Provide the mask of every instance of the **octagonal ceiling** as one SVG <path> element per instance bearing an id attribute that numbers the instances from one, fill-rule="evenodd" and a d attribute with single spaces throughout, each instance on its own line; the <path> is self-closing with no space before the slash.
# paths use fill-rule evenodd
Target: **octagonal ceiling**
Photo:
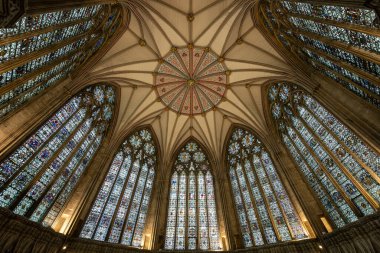
<path id="1" fill-rule="evenodd" d="M 223 153 L 223 144 L 231 124 L 238 123 L 245 125 L 263 134 L 267 133 L 262 104 L 261 86 L 268 80 L 290 75 L 293 71 L 274 49 L 270 45 L 255 26 L 252 17 L 252 10 L 255 6 L 255 0 L 164 0 L 127 0 L 127 4 L 131 12 L 130 23 L 124 34 L 91 71 L 91 79 L 112 81 L 121 86 L 121 100 L 118 121 L 116 127 L 116 136 L 140 125 L 151 125 L 157 136 L 164 159 L 170 159 L 173 153 L 184 140 L 193 136 L 208 148 L 215 159 Z M 211 49 L 217 56 L 217 62 L 223 64 L 228 71 L 228 85 L 218 101 L 202 113 L 192 115 L 170 108 L 170 101 L 166 103 L 155 87 L 155 78 L 160 72 L 159 65 L 166 62 L 171 50 L 178 48 L 194 48 Z M 183 84 L 184 88 L 195 83 L 190 77 L 188 82 Z"/>

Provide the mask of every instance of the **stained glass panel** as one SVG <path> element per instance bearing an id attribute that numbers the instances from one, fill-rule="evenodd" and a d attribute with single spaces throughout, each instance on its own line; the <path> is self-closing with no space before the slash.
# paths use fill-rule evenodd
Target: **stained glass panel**
<path id="1" fill-rule="evenodd" d="M 325 3 L 310 3 L 302 1 L 271 1 L 267 0 L 262 2 L 261 8 L 267 28 L 289 49 L 296 53 L 301 60 L 305 60 L 320 73 L 332 79 L 355 94 L 376 107 L 380 108 L 380 66 L 376 60 L 380 53 L 380 39 L 378 31 L 380 24 L 374 9 L 337 6 L 333 2 Z"/>
<path id="2" fill-rule="evenodd" d="M 269 243 L 275 243 L 279 241 L 287 241 L 307 238 L 308 236 L 296 211 L 278 175 L 271 158 L 262 142 L 251 132 L 237 127 L 232 133 L 227 148 L 227 158 L 229 169 L 230 180 L 235 201 L 236 208 L 243 237 L 244 247 L 258 246 Z"/>
<path id="3" fill-rule="evenodd" d="M 276 83 L 269 88 L 269 100 L 271 104 L 272 114 L 282 139 L 289 152 L 303 174 L 305 179 L 324 207 L 335 227 L 342 227 L 346 224 L 355 221 L 362 216 L 371 214 L 375 212 L 375 208 L 371 203 L 380 201 L 380 184 L 379 175 L 380 156 L 369 146 L 306 92 L 296 85 L 291 83 Z"/>
<path id="4" fill-rule="evenodd" d="M 181 149 L 174 164 L 174 171 L 172 175 L 171 181 L 168 212 L 165 242 L 165 249 L 172 250 L 194 250 L 198 249 L 207 250 L 221 250 L 214 189 L 213 177 L 210 170 L 210 165 L 206 155 L 197 143 L 190 141 Z"/>
<path id="5" fill-rule="evenodd" d="M 113 114 L 115 92 L 112 87 L 104 85 L 96 85 L 85 89 L 73 98 L 60 109 L 36 131 L 18 148 L 0 163 L 0 206 L 11 209 L 14 213 L 25 216 L 46 226 L 51 226 L 65 205 L 79 179 L 89 164 L 101 143 Z M 111 115 L 105 119 L 101 113 L 106 107 Z M 96 93 L 103 94 L 104 100 L 96 100 Z"/>
<path id="6" fill-rule="evenodd" d="M 25 103 L 48 88 L 55 85 L 67 77 L 69 73 L 91 56 L 105 41 L 99 42 L 99 37 L 105 37 L 98 32 L 106 33 L 108 39 L 114 31 L 110 26 L 114 27 L 120 24 L 121 15 L 119 7 L 107 5 L 94 5 L 85 7 L 42 13 L 23 17 L 10 27 L 0 29 L 0 69 L 0 119 Z M 104 22 L 104 29 L 93 29 L 103 22 L 98 17 L 104 17 L 113 22 Z"/>
<path id="7" fill-rule="evenodd" d="M 137 247 L 142 247 L 143 233 L 151 195 L 155 174 L 156 161 L 157 159 L 156 148 L 152 134 L 149 129 L 143 129 L 135 132 L 126 138 L 126 139 L 115 156 L 84 225 L 79 237 L 122 244 Z M 99 94 L 98 99 L 103 100 L 103 94 Z"/>

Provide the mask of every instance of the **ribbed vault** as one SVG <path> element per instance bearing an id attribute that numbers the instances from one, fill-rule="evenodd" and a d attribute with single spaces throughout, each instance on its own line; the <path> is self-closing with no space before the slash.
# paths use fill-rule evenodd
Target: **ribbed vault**
<path id="1" fill-rule="evenodd" d="M 89 73 L 91 79 L 112 81 L 121 86 L 121 102 L 115 136 L 121 136 L 133 128 L 145 124 L 150 124 L 157 135 L 164 159 L 169 159 L 172 154 L 184 140 L 192 136 L 201 141 L 211 152 L 215 159 L 223 153 L 223 143 L 231 124 L 236 123 L 248 126 L 265 135 L 267 133 L 261 98 L 262 84 L 271 79 L 292 75 L 292 70 L 269 44 L 255 27 L 255 23 L 252 17 L 252 12 L 255 7 L 255 1 L 247 0 L 226 0 L 182 1 L 178 0 L 162 1 L 144 1 L 132 0 L 126 2 L 131 14 L 129 25 L 122 37 L 107 53 Z M 230 71 L 228 88 L 223 99 L 218 105 L 208 112 L 192 116 L 182 115 L 168 109 L 160 100 L 153 85 L 155 72 L 158 65 L 173 47 L 185 47 L 190 45 L 196 47 L 207 47 L 221 57 L 217 60 L 224 63 Z"/>

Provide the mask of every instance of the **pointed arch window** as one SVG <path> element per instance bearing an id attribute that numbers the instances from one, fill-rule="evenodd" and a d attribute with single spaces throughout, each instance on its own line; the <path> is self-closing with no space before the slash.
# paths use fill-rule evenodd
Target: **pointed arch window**
<path id="1" fill-rule="evenodd" d="M 121 23 L 121 7 L 117 5 L 94 5 L 80 8 L 70 9 L 25 16 L 10 27 L 0 29 L 0 119 L 37 95 L 47 88 L 53 86 L 67 77 L 77 66 L 85 61 L 110 38 Z"/>
<path id="2" fill-rule="evenodd" d="M 271 109 L 271 113 L 283 141 L 305 179 L 325 209 L 335 227 L 341 227 L 348 223 L 355 221 L 362 216 L 372 214 L 379 207 L 380 199 L 380 156 L 364 141 L 306 92 L 295 84 L 289 83 L 278 83 L 271 86 L 268 93 Z"/>
<path id="3" fill-rule="evenodd" d="M 265 25 L 275 36 L 279 41 L 302 59 L 306 61 L 320 73 L 332 79 L 358 96 L 380 109 L 380 65 L 379 61 L 380 47 L 379 19 L 374 10 L 363 7 L 345 7 L 332 2 L 326 3 L 314 3 L 302 1 L 273 1 L 265 0 L 260 8 L 264 18 Z"/>
<path id="4" fill-rule="evenodd" d="M 152 132 L 148 129 L 142 129 L 130 135 L 122 145 L 115 156 L 89 214 L 79 237 L 97 240 L 123 244 L 136 247 L 140 247 L 153 185 L 157 160 L 157 149 L 153 139 Z"/>
<path id="5" fill-rule="evenodd" d="M 172 250 L 183 250 L 187 249 L 192 250 L 198 249 L 205 250 L 220 250 L 220 239 L 217 219 L 214 184 L 209 162 L 206 155 L 197 143 L 193 141 L 189 141 L 180 151 L 174 164 L 174 170 L 171 177 L 170 186 L 169 202 L 165 243 L 165 249 Z"/>
<path id="6" fill-rule="evenodd" d="M 12 153 L 0 163 L 0 206 L 11 209 L 14 213 L 25 216 L 34 221 L 39 222 L 46 226 L 51 226 L 66 203 L 79 179 L 90 163 L 101 143 L 108 128 L 113 115 L 115 98 L 115 91 L 113 87 L 105 85 L 96 85 L 85 89 L 69 101 Z"/>
<path id="7" fill-rule="evenodd" d="M 279 177 L 276 169 L 268 152 L 262 142 L 251 132 L 241 128 L 236 128 L 232 133 L 227 149 L 227 159 L 231 184 L 237 210 L 245 247 L 250 247 L 290 240 L 303 239 L 308 237 L 304 230 L 300 219 Z"/>

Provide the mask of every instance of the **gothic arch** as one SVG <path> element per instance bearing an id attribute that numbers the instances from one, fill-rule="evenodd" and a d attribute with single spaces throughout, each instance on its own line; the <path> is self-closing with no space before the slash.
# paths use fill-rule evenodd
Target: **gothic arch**
<path id="1" fill-rule="evenodd" d="M 40 222 L 51 227 L 67 204 L 83 175 L 93 161 L 100 148 L 104 144 L 104 140 L 109 132 L 109 126 L 108 122 L 112 121 L 116 96 L 114 88 L 103 84 L 96 84 L 83 89 L 65 103 L 36 128 L 24 135 L 23 143 L 12 147 L 12 152 L 2 158 L 2 175 L 1 194 L 3 199 L 2 206 L 6 206 L 18 214 L 26 216 L 34 221 Z M 10 190 L 14 191 L 10 199 L 7 194 Z"/>
<path id="2" fill-rule="evenodd" d="M 112 156 L 112 165 L 108 166 L 107 177 L 101 181 L 102 185 L 97 192 L 98 197 L 93 199 L 92 204 L 81 232 L 80 237 L 104 241 L 106 240 L 113 243 L 121 243 L 135 247 L 139 247 L 143 241 L 143 235 L 151 205 L 151 200 L 153 188 L 157 181 L 158 155 L 157 144 L 150 127 L 144 127 L 142 126 L 129 133 L 117 150 L 117 155 L 115 150 L 111 152 Z M 101 201 L 98 194 L 107 194 L 107 201 L 103 201 L 102 207 L 100 212 L 97 211 Z M 115 190 L 121 182 L 123 188 L 120 188 L 120 197 L 114 196 Z M 111 180 L 115 177 L 113 182 L 112 190 L 105 185 L 105 180 Z M 118 168 L 115 175 L 113 171 L 119 160 L 123 161 Z M 124 213 L 124 218 L 128 218 L 124 223 L 120 217 Z M 110 221 L 104 225 L 101 220 Z M 135 204 L 141 207 L 136 209 Z M 96 231 L 92 232 L 94 225 Z M 112 212 L 111 217 L 109 212 L 108 209 Z M 123 173 L 127 173 L 124 178 Z M 95 222 L 94 217 L 98 217 Z M 119 181 L 123 178 L 123 182 Z M 116 198 L 116 202 L 112 199 Z M 135 164 L 140 161 L 138 165 Z M 122 224 L 120 228 L 120 221 Z M 124 208 L 125 204 L 127 209 Z"/>
<path id="3" fill-rule="evenodd" d="M 300 212 L 305 217 L 302 210 L 299 206 L 299 200 L 294 197 L 293 188 L 289 187 L 288 178 L 283 175 L 282 166 L 278 166 L 277 156 L 273 156 L 273 152 L 266 143 L 267 140 L 262 141 L 261 137 L 253 131 L 245 126 L 233 125 L 229 132 L 226 145 L 226 151 L 224 157 L 224 162 L 229 174 L 228 179 L 234 200 L 235 214 L 239 221 L 245 247 L 259 246 L 265 244 L 276 243 L 279 241 L 295 240 L 303 238 L 313 237 L 313 232 L 305 226 L 304 221 L 301 221 Z M 268 228 L 272 224 L 274 233 L 271 237 Z M 264 202 L 266 213 L 259 208 Z M 243 209 L 239 214 L 236 208 Z M 252 151 L 251 145 L 256 145 Z M 287 226 L 289 232 L 284 228 Z M 232 164 L 234 159 L 235 165 Z M 241 161 L 237 161 L 238 157 Z M 278 200 L 273 201 L 273 198 Z M 244 140 L 246 143 L 244 147 Z"/>
<path id="4" fill-rule="evenodd" d="M 2 64 L 0 81 L 2 86 L 0 90 L 1 96 L 0 116 L 2 121 L 42 94 L 44 90 L 52 88 L 73 74 L 77 68 L 88 62 L 94 52 L 108 47 L 110 37 L 120 30 L 123 19 L 121 5 L 95 4 L 82 8 L 70 8 L 64 11 L 52 8 L 48 11 L 30 14 L 23 17 L 10 27 L 3 29 L 2 40 L 0 51 Z"/>
<path id="5" fill-rule="evenodd" d="M 170 178 L 168 188 L 167 203 L 165 215 L 165 246 L 162 246 L 166 249 L 222 249 L 221 226 L 221 220 L 217 218 L 223 215 L 216 207 L 220 205 L 220 196 L 218 196 L 217 186 L 218 182 L 214 169 L 215 164 L 209 159 L 209 154 L 202 144 L 193 137 L 190 137 L 180 145 L 174 154 L 169 175 Z M 176 213 L 176 221 L 173 228 L 172 224 L 169 226 L 169 214 L 171 207 L 177 213 L 178 208 L 177 202 L 173 208 L 170 200 L 173 193 L 173 179 L 177 182 L 175 197 L 180 204 L 180 200 L 179 196 L 181 184 L 185 183 L 185 188 L 181 188 L 185 191 L 186 198 L 184 207 L 182 207 L 187 214 L 191 208 L 196 213 L 200 212 L 202 200 L 200 196 L 200 187 L 204 187 L 205 195 L 205 205 L 206 224 L 215 222 L 215 225 L 207 225 L 205 235 L 199 231 L 204 228 L 201 225 L 199 215 L 193 214 L 195 224 L 191 225 L 187 219 L 182 221 L 184 232 L 183 236 L 178 237 L 178 218 Z M 203 165 L 198 164 L 194 166 L 192 155 L 184 160 L 184 164 L 190 163 L 187 165 L 176 165 L 180 160 L 179 155 L 187 151 L 188 152 L 202 153 L 206 156 L 198 161 L 194 160 L 195 164 L 201 162 Z M 210 176 L 212 183 L 212 188 L 206 188 L 199 183 L 201 179 L 197 178 L 202 174 L 205 181 Z M 174 233 L 174 237 L 167 236 L 171 227 Z M 191 144 L 196 145 L 194 150 L 185 148 Z M 210 234 L 212 226 L 216 228 L 216 234 Z M 188 229 L 193 227 L 195 225 L 195 234 Z M 190 200 L 196 206 L 189 207 Z M 205 245 L 202 238 L 207 238 Z M 195 197 L 190 198 L 190 194 L 194 194 Z M 171 240 L 173 238 L 173 244 L 167 242 Z M 189 193 L 192 188 L 195 193 Z M 210 190 L 213 195 L 208 195 Z M 185 181 L 181 181 L 183 176 Z M 191 180 L 195 181 L 191 185 Z M 179 238 L 183 238 L 178 243 Z M 212 196 L 213 200 L 208 197 Z M 176 175 L 176 179 L 172 178 Z M 178 185 L 178 182 L 183 182 Z M 178 174 L 181 170 L 182 172 Z"/>
<path id="6" fill-rule="evenodd" d="M 280 137 L 290 156 L 303 176 L 305 183 L 312 191 L 315 198 L 319 200 L 319 204 L 328 215 L 326 219 L 330 221 L 333 227 L 341 227 L 363 216 L 374 212 L 378 207 L 377 193 L 369 188 L 378 189 L 378 178 L 376 168 L 378 161 L 376 149 L 371 148 L 371 144 L 366 142 L 346 125 L 327 108 L 322 105 L 309 93 L 292 82 L 278 82 L 272 84 L 267 90 L 266 96 L 271 105 L 267 112 L 273 127 L 276 136 Z M 310 154 L 306 154 L 304 150 L 309 150 Z M 338 203 L 331 205 L 331 201 Z M 357 163 L 361 164 L 359 168 Z"/>

